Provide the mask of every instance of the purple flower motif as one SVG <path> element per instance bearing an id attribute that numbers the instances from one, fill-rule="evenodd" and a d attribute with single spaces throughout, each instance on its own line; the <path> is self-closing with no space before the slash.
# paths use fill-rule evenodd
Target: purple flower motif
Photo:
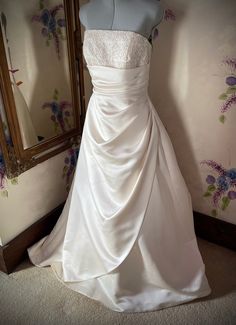
<path id="1" fill-rule="evenodd" d="M 70 160 L 69 159 L 67 156 L 65 159 L 65 163 L 68 164 Z"/>
<path id="2" fill-rule="evenodd" d="M 59 10 L 63 9 L 63 4 L 59 4 L 61 5 L 57 5 L 51 9 L 50 10 L 52 16 L 55 17 L 56 13 L 57 14 Z"/>
<path id="3" fill-rule="evenodd" d="M 74 150 L 75 149 L 71 148 L 67 150 L 69 151 L 68 152 L 70 156 L 74 154 Z"/>
<path id="4" fill-rule="evenodd" d="M 224 175 L 226 174 L 226 170 L 222 165 L 218 163 L 213 160 L 204 160 L 200 162 L 202 163 L 200 164 L 205 164 L 212 168 L 215 171 L 220 175 Z"/>
<path id="5" fill-rule="evenodd" d="M 236 180 L 234 179 L 235 180 L 231 180 L 231 187 L 235 187 L 236 189 Z"/>
<path id="6" fill-rule="evenodd" d="M 51 17 L 50 22 L 49 20 L 48 28 L 51 33 L 55 33 L 56 31 L 57 22 L 56 21 L 54 17 Z"/>
<path id="7" fill-rule="evenodd" d="M 225 80 L 226 84 L 229 86 L 219 97 L 220 100 L 224 100 L 223 106 L 222 104 L 220 108 L 220 109 L 222 113 L 226 113 L 232 106 L 236 104 L 236 78 L 235 73 L 231 69 L 235 70 L 236 68 L 236 59 L 232 58 L 234 59 L 226 59 L 221 62 L 225 63 L 231 70 Z M 219 122 L 224 123 L 226 119 L 226 118 L 224 114 L 222 114 L 219 118 Z"/>
<path id="8" fill-rule="evenodd" d="M 49 44 L 50 38 L 54 39 L 57 54 L 59 59 L 60 59 L 60 55 L 59 38 L 60 36 L 62 39 L 61 33 L 61 29 L 62 27 L 66 27 L 65 20 L 66 19 L 61 18 L 57 19 L 56 17 L 59 11 L 63 9 L 63 4 L 61 4 L 49 9 L 45 8 L 40 11 L 42 12 L 38 15 L 34 15 L 32 18 L 32 22 L 38 22 L 42 24 L 43 26 L 41 33 L 44 37 L 47 37 L 47 41 Z"/>
<path id="9" fill-rule="evenodd" d="M 42 35 L 42 36 L 46 37 L 50 34 L 49 33 L 48 29 L 44 28 L 43 27 L 41 31 Z"/>
<path id="10" fill-rule="evenodd" d="M 222 106 L 221 108 L 221 112 L 224 113 L 230 109 L 233 104 L 236 104 L 236 95 L 235 93 L 231 95 Z"/>
<path id="11" fill-rule="evenodd" d="M 65 19 L 61 19 L 61 18 L 57 20 L 57 22 L 58 26 L 62 27 L 66 27 L 66 23 Z"/>
<path id="12" fill-rule="evenodd" d="M 73 148 L 73 147 L 68 149 L 68 155 L 65 159 L 66 166 L 64 166 L 63 171 L 63 178 L 66 177 L 66 188 L 68 192 L 69 190 L 69 184 L 70 178 L 74 171 L 76 166 L 77 158 L 78 160 L 79 147 Z"/>
<path id="13" fill-rule="evenodd" d="M 0 149 L 0 189 L 3 189 L 5 187 L 6 173 L 4 160 L 3 155 Z"/>
<path id="14" fill-rule="evenodd" d="M 164 19 L 167 20 L 176 20 L 176 17 L 174 13 L 171 9 L 167 9 L 165 10 Z"/>
<path id="15" fill-rule="evenodd" d="M 232 76 L 228 76 L 226 79 L 226 84 L 230 86 L 232 86 L 236 85 L 236 77 Z"/>
<path id="16" fill-rule="evenodd" d="M 69 107 L 71 107 L 71 103 L 65 100 L 63 100 L 60 102 L 54 100 L 51 102 L 45 102 L 42 106 L 43 109 L 48 108 L 50 108 L 53 115 L 51 116 L 51 120 L 53 121 L 61 127 L 62 132 L 66 132 L 66 128 L 65 121 L 67 122 L 67 120 L 66 118 L 64 122 L 64 117 L 68 116 L 67 109 Z M 57 94 L 58 94 L 57 90 L 55 90 L 54 93 L 55 98 L 57 98 Z"/>
<path id="17" fill-rule="evenodd" d="M 226 175 L 227 176 L 232 180 L 236 180 L 236 168 L 230 168 L 232 169 L 227 170 Z"/>
<path id="18" fill-rule="evenodd" d="M 74 166 L 75 166 L 76 160 L 74 156 L 75 155 L 71 156 L 71 165 Z"/>
<path id="19" fill-rule="evenodd" d="M 206 182 L 209 184 L 214 184 L 215 182 L 215 177 L 211 175 L 208 175 L 206 179 Z"/>
<path id="20" fill-rule="evenodd" d="M 219 188 L 225 191 L 229 189 L 230 185 L 230 178 L 225 176 L 219 176 L 216 181 L 216 183 L 218 187 Z"/>
<path id="21" fill-rule="evenodd" d="M 51 15 L 50 11 L 47 9 L 43 9 L 40 17 L 40 21 L 41 21 L 43 25 L 48 27 L 50 21 Z"/>
<path id="22" fill-rule="evenodd" d="M 201 164 L 205 163 L 206 164 L 215 171 L 218 175 L 216 178 L 212 175 L 207 175 L 206 179 L 206 183 L 209 184 L 206 191 L 203 196 L 212 198 L 212 203 L 215 208 L 221 208 L 222 212 L 227 208 L 231 200 L 236 199 L 236 190 L 232 190 L 236 187 L 236 168 L 225 169 L 222 165 L 212 160 L 202 160 Z M 217 209 L 212 209 L 212 215 L 215 216 L 217 215 Z M 219 203 L 221 199 L 221 204 Z"/>
<path id="23" fill-rule="evenodd" d="M 236 199 L 236 191 L 229 191 L 228 194 L 229 199 L 231 200 Z"/>
<path id="24" fill-rule="evenodd" d="M 216 208 L 218 205 L 218 203 L 220 199 L 224 193 L 224 190 L 221 188 L 219 188 L 214 192 L 213 197 L 213 204 Z"/>
<path id="25" fill-rule="evenodd" d="M 54 114 L 57 114 L 59 111 L 59 106 L 57 102 L 53 101 L 52 103 L 51 101 L 51 109 Z"/>
<path id="26" fill-rule="evenodd" d="M 5 186 L 5 173 L 1 168 L 0 170 L 0 189 L 3 189 Z"/>

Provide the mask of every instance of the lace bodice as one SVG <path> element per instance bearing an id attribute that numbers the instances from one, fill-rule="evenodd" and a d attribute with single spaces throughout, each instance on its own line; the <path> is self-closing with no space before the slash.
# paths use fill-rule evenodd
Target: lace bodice
<path id="1" fill-rule="evenodd" d="M 143 36 L 135 32 L 131 31 L 102 30 L 85 30 L 84 35 L 83 52 L 85 60 L 87 65 L 106 66 L 114 67 L 119 68 L 132 68 L 144 65 L 149 63 L 151 58 L 152 46 L 148 40 Z"/>

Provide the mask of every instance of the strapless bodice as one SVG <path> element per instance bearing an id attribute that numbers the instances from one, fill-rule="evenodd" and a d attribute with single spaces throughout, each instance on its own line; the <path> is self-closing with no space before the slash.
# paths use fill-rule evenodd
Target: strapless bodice
<path id="1" fill-rule="evenodd" d="M 152 44 L 142 35 L 132 31 L 103 30 L 85 30 L 84 34 L 83 53 L 87 65 L 92 66 L 104 66 L 118 68 L 133 68 L 148 64 L 150 62 L 152 50 Z"/>

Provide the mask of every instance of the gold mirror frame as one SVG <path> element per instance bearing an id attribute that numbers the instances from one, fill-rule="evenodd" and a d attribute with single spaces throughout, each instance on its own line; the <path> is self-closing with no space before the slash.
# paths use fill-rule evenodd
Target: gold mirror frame
<path id="1" fill-rule="evenodd" d="M 85 117 L 85 103 L 84 88 L 81 31 L 79 19 L 79 0 L 63 0 L 66 21 L 69 65 L 70 71 L 70 76 L 72 92 L 72 105 L 74 112 L 74 128 L 61 135 L 58 135 L 24 150 L 21 138 L 20 128 L 18 120 L 8 67 L 3 40 L 2 31 L 0 27 L 0 90 L 2 97 L 5 112 L 13 146 L 9 145 L 6 140 L 2 121 L 0 116 L 0 146 L 3 154 L 7 178 L 12 178 L 17 176 L 27 170 L 72 146 L 74 144 L 79 144 L 82 134 L 83 125 Z"/>

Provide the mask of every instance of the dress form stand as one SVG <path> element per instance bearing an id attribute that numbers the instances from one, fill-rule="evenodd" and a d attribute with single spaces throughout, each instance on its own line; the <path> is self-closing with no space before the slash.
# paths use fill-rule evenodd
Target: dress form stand
<path id="1" fill-rule="evenodd" d="M 151 41 L 153 37 L 153 33 L 155 29 L 160 23 L 164 16 L 164 10 L 159 0 L 91 0 L 90 2 L 82 6 L 80 9 L 79 17 L 82 24 L 87 29 L 123 30 L 136 32 L 142 35 Z"/>

